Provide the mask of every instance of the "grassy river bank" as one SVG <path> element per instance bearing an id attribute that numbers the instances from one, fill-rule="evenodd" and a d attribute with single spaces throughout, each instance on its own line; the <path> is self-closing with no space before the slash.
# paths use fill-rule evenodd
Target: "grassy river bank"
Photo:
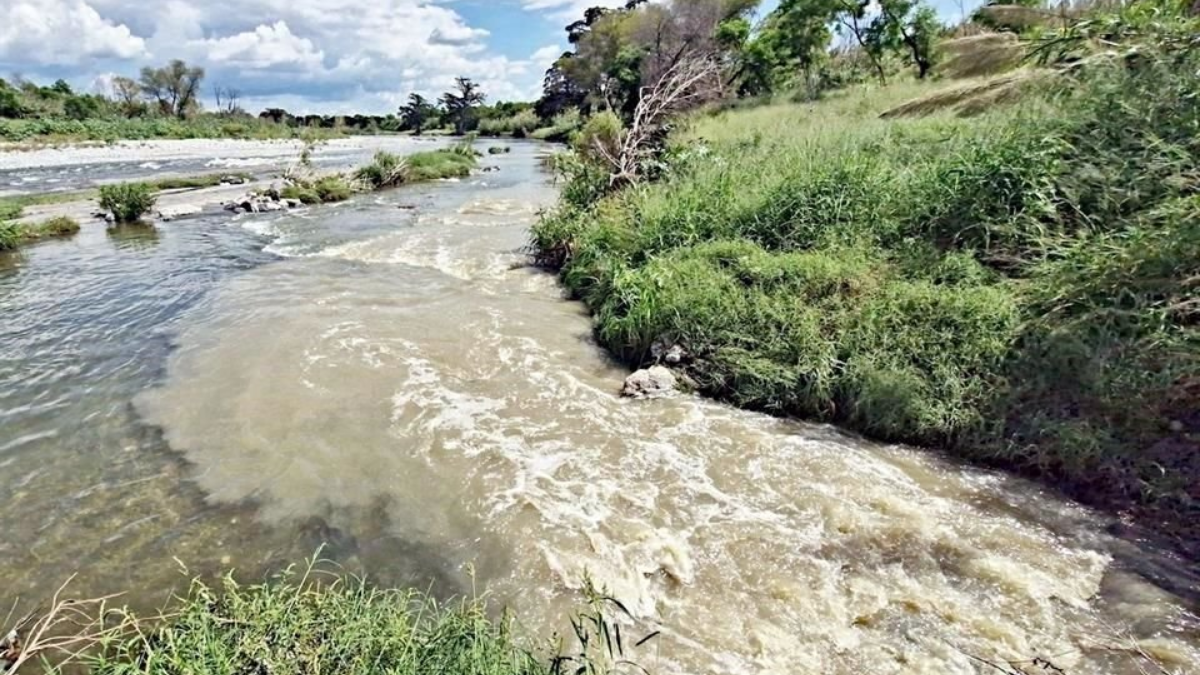
<path id="1" fill-rule="evenodd" d="M 927 95 L 947 85 L 898 84 L 839 92 L 816 104 L 780 104 L 695 116 L 673 133 L 664 178 L 603 196 L 606 174 L 579 166 L 566 185 L 562 205 L 535 228 L 534 243 L 543 264 L 560 270 L 566 287 L 592 309 L 600 342 L 633 367 L 655 361 L 655 344 L 680 344 L 688 356 L 681 368 L 699 391 L 748 408 L 837 423 L 875 438 L 947 449 L 958 456 L 1032 475 L 1089 503 L 1109 508 L 1170 535 L 1196 556 L 1200 486 L 1200 182 L 1198 50 L 1183 48 L 1111 54 L 1054 75 L 1018 73 L 1017 83 L 969 100 L 970 118 L 953 114 L 968 95 Z M 924 95 L 921 103 L 880 114 Z"/>

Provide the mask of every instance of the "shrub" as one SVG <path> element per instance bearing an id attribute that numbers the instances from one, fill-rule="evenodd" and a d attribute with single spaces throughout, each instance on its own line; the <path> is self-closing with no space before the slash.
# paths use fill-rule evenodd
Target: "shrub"
<path id="1" fill-rule="evenodd" d="M 397 186 L 405 182 L 408 178 L 408 167 L 405 159 L 395 154 L 384 151 L 380 151 L 375 154 L 372 162 L 356 171 L 355 178 L 364 182 L 374 189 Z"/>
<path id="2" fill-rule="evenodd" d="M 530 136 L 536 139 L 557 142 L 567 142 L 571 135 L 582 125 L 582 116 L 577 109 L 571 108 L 555 116 L 551 121 L 550 126 L 535 130 Z"/>
<path id="3" fill-rule="evenodd" d="M 314 188 L 307 185 L 291 184 L 286 186 L 281 190 L 280 195 L 283 199 L 290 199 L 297 200 L 304 204 L 309 205 L 321 203 L 321 198 Z"/>
<path id="4" fill-rule="evenodd" d="M 353 194 L 353 190 L 343 177 L 339 175 L 323 177 L 315 182 L 312 188 L 323 203 L 328 203 L 344 201 L 350 198 Z"/>
<path id="5" fill-rule="evenodd" d="M 127 223 L 134 222 L 140 219 L 152 209 L 156 201 L 153 190 L 149 185 L 142 183 L 124 183 L 102 186 L 99 192 L 100 196 L 99 201 L 101 208 L 112 213 L 118 223 Z"/>

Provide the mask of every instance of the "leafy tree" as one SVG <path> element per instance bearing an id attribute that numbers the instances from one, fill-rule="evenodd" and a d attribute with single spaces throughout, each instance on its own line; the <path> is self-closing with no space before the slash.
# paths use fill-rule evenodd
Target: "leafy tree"
<path id="1" fill-rule="evenodd" d="M 101 112 L 101 107 L 100 98 L 89 96 L 77 96 L 71 95 L 64 101 L 63 108 L 64 115 L 68 118 L 74 120 L 84 120 L 92 118 L 99 117 Z"/>
<path id="2" fill-rule="evenodd" d="M 932 70 L 934 63 L 934 47 L 941 28 L 933 9 L 917 0 L 878 0 L 879 13 L 873 20 L 865 32 L 865 40 L 876 55 L 888 51 L 904 52 L 908 61 L 916 66 L 919 78 L 924 79 Z"/>
<path id="3" fill-rule="evenodd" d="M 73 90 L 67 82 L 62 79 L 57 79 L 49 89 L 54 92 L 66 96 L 70 96 L 74 94 Z"/>
<path id="4" fill-rule="evenodd" d="M 869 25 L 866 13 L 871 5 L 871 0 L 834 0 L 833 11 L 833 19 L 838 24 L 839 32 L 852 36 L 858 46 L 868 58 L 876 71 L 880 84 L 887 85 L 886 71 L 883 65 L 883 52 L 881 43 L 868 41 Z"/>
<path id="5" fill-rule="evenodd" d="M 173 115 L 182 119 L 197 109 L 199 104 L 197 98 L 205 72 L 201 67 L 190 67 L 184 61 L 176 59 L 163 68 L 146 67 L 142 69 L 139 82 L 142 92 L 149 98 L 157 102 L 162 113 L 168 115 Z"/>
<path id="6" fill-rule="evenodd" d="M 549 120 L 570 108 L 583 108 L 587 97 L 587 92 L 579 86 L 577 82 L 568 75 L 567 71 L 563 66 L 563 61 L 568 61 L 575 56 L 570 52 L 566 52 L 547 70 L 543 82 L 543 95 L 535 105 L 535 110 L 540 118 L 544 120 Z"/>
<path id="7" fill-rule="evenodd" d="M 0 118 L 17 118 L 22 117 L 25 113 L 25 109 L 17 92 L 2 79 L 0 79 Z"/>
<path id="8" fill-rule="evenodd" d="M 411 93 L 408 103 L 400 107 L 398 112 L 401 122 L 402 128 L 411 129 L 416 135 L 420 135 L 426 126 L 437 114 L 436 106 L 431 103 L 424 97 L 416 93 Z"/>
<path id="9" fill-rule="evenodd" d="M 455 91 L 447 92 L 440 99 L 448 117 L 454 125 L 455 133 L 461 135 L 468 131 L 475 120 L 475 108 L 483 103 L 486 99 L 478 84 L 465 77 L 456 77 Z"/>

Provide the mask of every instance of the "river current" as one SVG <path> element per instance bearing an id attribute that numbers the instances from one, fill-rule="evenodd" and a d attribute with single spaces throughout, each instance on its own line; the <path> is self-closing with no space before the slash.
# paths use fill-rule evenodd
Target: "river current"
<path id="1" fill-rule="evenodd" d="M 564 299 L 554 277 L 524 266 L 528 227 L 556 193 L 540 166 L 541 144 L 514 143 L 510 154 L 485 157 L 499 171 L 360 197 L 342 205 L 271 216 L 208 215 L 147 228 L 109 230 L 89 223 L 79 237 L 0 255 L 0 581 L 7 602 L 41 600 L 72 574 L 79 595 L 126 591 L 133 605 L 157 607 L 195 575 L 212 576 L 232 567 L 252 581 L 323 549 L 323 555 L 384 585 L 418 585 L 446 598 L 486 590 L 496 604 L 511 607 L 533 636 L 566 630 L 586 577 L 621 600 L 636 620 L 635 632 L 662 631 L 635 658 L 654 673 L 995 673 L 985 660 L 1033 674 L 1037 656 L 1070 673 L 1200 673 L 1194 572 L 1163 550 L 1105 534 L 1110 521 L 1013 477 L 957 465 L 929 451 L 871 443 L 826 426 L 770 418 L 694 397 L 632 402 L 616 396 L 626 372 L 597 349 L 583 307 Z"/>

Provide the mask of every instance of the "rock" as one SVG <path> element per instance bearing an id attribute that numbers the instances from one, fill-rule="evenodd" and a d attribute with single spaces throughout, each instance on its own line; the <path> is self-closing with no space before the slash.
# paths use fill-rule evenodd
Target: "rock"
<path id="1" fill-rule="evenodd" d="M 245 176 L 225 176 L 220 179 L 221 184 L 230 185 L 240 185 L 248 183 L 249 181 Z"/>
<path id="2" fill-rule="evenodd" d="M 288 198 L 283 200 L 285 207 L 289 209 L 301 208 L 303 204 L 300 200 L 296 199 Z"/>
<path id="3" fill-rule="evenodd" d="M 259 210 L 265 212 L 275 212 L 283 210 L 287 207 L 277 201 L 271 200 L 266 200 L 259 203 Z"/>
<path id="4" fill-rule="evenodd" d="M 497 172 L 501 169 L 497 166 L 486 166 L 482 168 L 482 172 L 485 173 Z"/>
<path id="5" fill-rule="evenodd" d="M 653 366 L 653 367 L 635 372 L 626 379 L 622 392 L 623 396 L 642 399 L 664 397 L 676 391 L 678 384 L 677 378 L 670 370 L 662 366 Z"/>
<path id="6" fill-rule="evenodd" d="M 181 204 L 179 205 L 161 207 L 158 213 L 159 218 L 164 221 L 169 221 L 183 217 L 196 215 L 202 212 L 202 207 L 195 204 Z"/>
<path id="7" fill-rule="evenodd" d="M 1177 433 L 1184 431 L 1185 427 L 1182 421 L 1177 420 L 1173 420 L 1169 423 L 1169 427 L 1172 432 Z"/>
<path id="8" fill-rule="evenodd" d="M 690 360 L 690 355 L 683 346 L 660 338 L 653 343 L 651 347 L 651 355 L 656 361 L 673 365 L 678 365 Z"/>
<path id="9" fill-rule="evenodd" d="M 403 210 L 413 210 L 417 209 L 417 205 L 407 204 L 401 204 L 396 207 Z"/>
<path id="10" fill-rule="evenodd" d="M 105 222 L 111 224 L 116 223 L 116 216 L 112 213 L 105 213 L 104 217 Z"/>

